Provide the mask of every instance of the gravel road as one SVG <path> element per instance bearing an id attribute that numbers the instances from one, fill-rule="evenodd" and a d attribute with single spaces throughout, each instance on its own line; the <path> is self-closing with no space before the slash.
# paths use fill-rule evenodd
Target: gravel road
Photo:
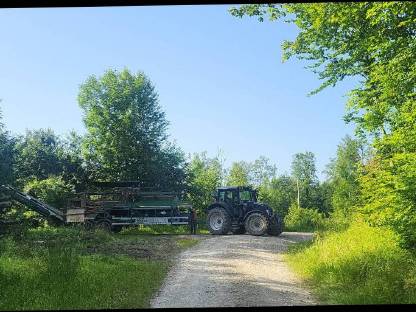
<path id="1" fill-rule="evenodd" d="M 286 250 L 288 245 L 298 241 L 311 239 L 313 235 L 306 233 L 283 232 L 279 237 L 266 236 L 260 237 L 244 235 L 209 236 L 197 245 L 180 254 L 157 295 L 151 302 L 151 307 L 156 308 L 193 307 L 260 306 L 299 305 L 313 305 L 317 303 L 306 288 L 302 286 L 300 282 L 288 268 L 282 257 L 282 252 Z"/>

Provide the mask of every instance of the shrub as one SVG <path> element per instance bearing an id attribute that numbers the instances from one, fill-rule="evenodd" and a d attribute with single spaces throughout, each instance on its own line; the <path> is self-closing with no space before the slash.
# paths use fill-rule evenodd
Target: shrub
<path id="1" fill-rule="evenodd" d="M 285 230 L 292 231 L 313 231 L 322 228 L 324 224 L 324 216 L 315 209 L 311 209 L 301 208 L 296 205 L 297 204 L 292 204 L 289 209 L 288 213 L 284 219 Z"/>
<path id="2" fill-rule="evenodd" d="M 56 176 L 52 176 L 48 178 L 43 180 L 39 180 L 35 179 L 27 183 L 24 189 L 25 192 L 32 196 L 33 196 L 46 203 L 57 208 L 62 208 L 66 206 L 67 201 L 75 192 L 74 187 L 61 179 L 63 178 Z"/>
<path id="3" fill-rule="evenodd" d="M 416 153 L 396 153 L 394 156 L 386 160 L 375 158 L 366 165 L 364 174 L 360 178 L 360 185 L 363 191 L 362 199 L 363 205 L 358 209 L 365 217 L 369 224 L 376 226 L 388 226 L 397 232 L 400 236 L 402 246 L 408 248 L 416 248 L 416 231 L 414 230 L 416 226 Z"/>

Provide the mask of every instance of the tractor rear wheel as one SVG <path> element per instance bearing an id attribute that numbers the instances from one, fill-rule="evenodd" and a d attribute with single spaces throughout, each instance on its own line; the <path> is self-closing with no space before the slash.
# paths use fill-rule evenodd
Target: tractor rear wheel
<path id="1" fill-rule="evenodd" d="M 280 235 L 283 231 L 283 224 L 281 219 L 276 215 L 275 215 L 273 216 L 272 216 L 269 227 L 267 232 L 269 235 L 276 236 Z"/>
<path id="2" fill-rule="evenodd" d="M 207 217 L 207 226 L 211 234 L 217 235 L 221 235 L 226 234 L 230 231 L 231 227 L 231 219 L 229 215 L 225 209 L 220 207 L 216 208 L 214 208 L 209 211 Z"/>
<path id="3" fill-rule="evenodd" d="M 252 235 L 259 236 L 264 235 L 269 227 L 269 222 L 267 217 L 260 213 L 252 213 L 252 214 L 248 216 L 245 222 L 245 227 L 248 233 Z"/>

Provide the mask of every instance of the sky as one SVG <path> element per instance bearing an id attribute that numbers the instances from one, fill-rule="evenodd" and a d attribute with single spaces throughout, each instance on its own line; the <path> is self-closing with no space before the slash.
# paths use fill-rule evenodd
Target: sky
<path id="1" fill-rule="evenodd" d="M 4 9 L 0 10 L 0 104 L 5 126 L 12 134 L 23 134 L 26 129 L 50 128 L 62 136 L 72 130 L 85 134 L 81 111 L 77 102 L 79 87 L 90 75 L 100 76 L 108 69 L 120 70 L 127 68 L 133 72 L 143 71 L 154 84 L 159 95 L 159 102 L 169 121 L 170 140 L 176 142 L 186 154 L 207 151 L 208 156 L 214 156 L 221 150 L 226 166 L 238 160 L 253 161 L 263 154 L 277 166 L 278 174 L 289 173 L 293 154 L 310 150 L 316 156 L 318 177 L 322 180 L 325 176 L 322 172 L 331 158 L 335 157 L 337 146 L 345 135 L 353 133 L 353 125 L 346 125 L 342 118 L 345 112 L 346 93 L 357 83 L 351 79 L 308 98 L 307 94 L 322 83 L 315 74 L 304 68 L 308 64 L 294 58 L 282 64 L 281 42 L 296 38 L 297 26 L 265 20 L 262 24 L 254 18 L 237 18 L 228 13 L 228 5 L 196 5 L 192 6 L 167 6 L 133 7 Z"/>

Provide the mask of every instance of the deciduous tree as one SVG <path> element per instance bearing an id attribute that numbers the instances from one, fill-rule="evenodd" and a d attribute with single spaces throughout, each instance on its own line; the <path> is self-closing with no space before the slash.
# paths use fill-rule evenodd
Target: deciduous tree
<path id="1" fill-rule="evenodd" d="M 166 131 L 168 123 L 158 101 L 158 95 L 152 83 L 144 73 L 140 72 L 133 74 L 125 68 L 123 71 L 107 70 L 101 77 L 91 76 L 81 85 L 78 98 L 79 104 L 84 113 L 84 122 L 88 132 L 83 143 L 83 153 L 94 178 L 98 180 L 113 181 L 122 180 L 126 181 L 137 180 L 148 186 L 166 188 L 177 186 L 183 178 L 184 157 L 178 148 L 174 148 L 168 141 L 168 136 Z"/>

